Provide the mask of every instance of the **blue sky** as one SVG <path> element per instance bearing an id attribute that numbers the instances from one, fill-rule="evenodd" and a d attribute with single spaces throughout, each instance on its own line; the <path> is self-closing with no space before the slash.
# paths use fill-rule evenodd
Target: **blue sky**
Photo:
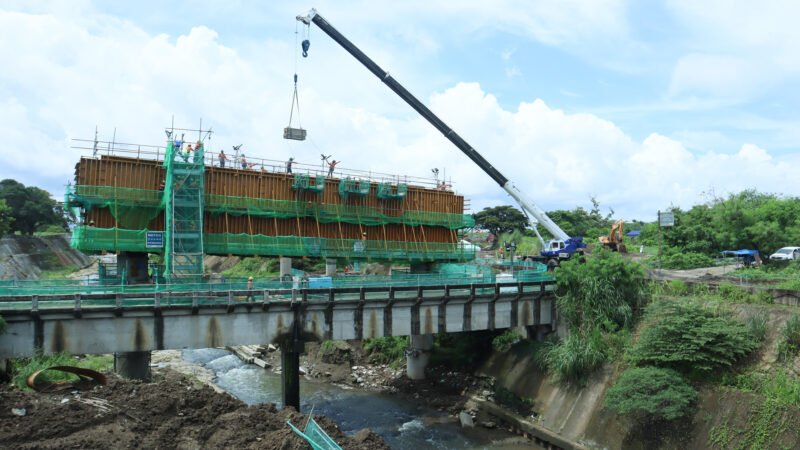
<path id="1" fill-rule="evenodd" d="M 116 128 L 117 140 L 159 145 L 173 114 L 178 125 L 191 126 L 201 118 L 216 129 L 212 150 L 244 142 L 249 155 L 281 161 L 292 155 L 299 161 L 317 164 L 319 152 L 332 153 L 347 168 L 426 176 L 433 166 L 446 170 L 456 189 L 471 199 L 473 209 L 513 202 L 493 182 L 316 27 L 310 29 L 311 49 L 309 59 L 297 58 L 294 16 L 313 7 L 432 109 L 545 210 L 588 206 L 591 195 L 624 219 L 652 219 L 656 210 L 673 205 L 685 207 L 747 188 L 799 196 L 800 82 L 800 30 L 792 21 L 800 12 L 797 2 L 695 1 L 498 1 L 318 2 L 306 5 L 296 2 L 192 1 L 174 2 L 0 1 L 0 56 L 10 67 L 0 73 L 0 130 L 6 141 L 0 175 L 44 187 L 59 198 L 82 151 L 70 149 L 73 138 L 91 138 L 97 125 L 102 139 L 110 139 Z M 299 73 L 303 124 L 312 138 L 303 144 L 279 139 L 288 118 L 295 69 Z"/>

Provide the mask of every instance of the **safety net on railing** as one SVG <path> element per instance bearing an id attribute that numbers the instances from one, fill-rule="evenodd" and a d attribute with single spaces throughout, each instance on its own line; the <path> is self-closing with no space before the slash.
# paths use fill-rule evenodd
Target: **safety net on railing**
<path id="1" fill-rule="evenodd" d="M 443 260 L 468 261 L 475 258 L 475 252 L 458 243 L 450 243 L 337 239 L 289 236 L 272 236 L 225 233 L 204 235 L 204 249 L 206 254 L 224 254 L 247 255 L 338 257 L 364 259 L 426 261 Z M 154 251 L 146 247 L 147 230 L 128 230 L 116 228 L 99 228 L 82 226 L 74 228 L 71 245 L 75 248 L 84 251 L 100 251 L 112 248 L 119 251 L 142 252 Z"/>
<path id="2" fill-rule="evenodd" d="M 397 273 L 382 276 L 374 275 L 350 275 L 330 277 L 304 277 L 302 273 L 294 271 L 292 279 L 282 281 L 275 277 L 268 278 L 258 277 L 251 284 L 246 277 L 225 277 L 221 279 L 193 282 L 136 284 L 128 285 L 121 284 L 111 285 L 102 282 L 95 277 L 86 277 L 74 280 L 8 280 L 0 281 L 0 297 L 34 295 L 66 295 L 81 294 L 140 293 L 144 296 L 154 292 L 164 293 L 163 304 L 171 304 L 170 293 L 189 292 L 207 292 L 257 290 L 271 290 L 313 288 L 393 287 L 428 286 L 448 286 L 499 283 L 514 284 L 518 282 L 539 281 L 548 281 L 553 279 L 546 271 L 542 271 L 535 279 L 517 272 L 513 278 L 497 278 L 491 273 L 482 274 L 424 273 L 417 274 Z M 9 302 L 0 303 L 1 308 L 30 308 L 30 301 L 21 301 L 17 304 Z M 125 299 L 123 306 L 132 306 L 140 304 L 152 304 L 152 299 Z M 199 303 L 227 302 L 227 296 L 218 297 L 202 296 Z M 114 304 L 115 300 L 90 300 L 85 300 L 86 305 L 102 306 L 99 302 L 104 302 L 109 306 Z M 56 306 L 58 302 L 42 299 L 39 303 L 40 308 Z M 320 295 L 309 295 L 309 300 L 320 299 L 328 299 L 327 294 Z M 372 298 L 378 298 L 387 294 L 373 293 Z M 192 302 L 191 298 L 183 297 L 183 301 Z M 262 300 L 263 295 L 252 298 Z M 410 290 L 407 295 L 417 295 Z M 235 301 L 240 301 L 244 297 L 237 297 Z M 67 301 L 74 304 L 74 298 Z"/>
<path id="3" fill-rule="evenodd" d="M 475 223 L 473 215 L 415 210 L 388 212 L 373 207 L 272 199 L 205 194 L 205 211 L 213 214 L 248 215 L 252 217 L 281 218 L 310 217 L 324 223 L 340 222 L 371 226 L 393 224 L 439 226 L 455 229 L 474 227 Z M 78 185 L 69 186 L 65 197 L 68 207 L 82 206 L 86 209 L 107 207 L 119 224 L 125 228 L 144 228 L 164 208 L 163 191 L 105 186 Z"/>

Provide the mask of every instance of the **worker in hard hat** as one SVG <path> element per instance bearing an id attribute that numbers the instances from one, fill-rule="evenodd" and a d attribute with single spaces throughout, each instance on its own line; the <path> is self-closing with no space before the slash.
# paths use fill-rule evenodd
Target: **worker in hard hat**
<path id="1" fill-rule="evenodd" d="M 247 286 L 248 291 L 250 291 L 253 289 L 253 285 L 254 279 L 251 275 L 248 279 Z M 253 301 L 253 297 L 252 293 L 248 292 L 247 301 L 249 302 Z"/>

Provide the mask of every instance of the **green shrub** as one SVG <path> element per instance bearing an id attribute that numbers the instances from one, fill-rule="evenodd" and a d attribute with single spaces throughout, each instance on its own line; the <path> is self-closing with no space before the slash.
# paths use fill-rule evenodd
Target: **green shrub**
<path id="1" fill-rule="evenodd" d="M 512 346 L 521 340 L 522 336 L 517 330 L 513 328 L 509 328 L 499 335 L 495 337 L 492 341 L 492 345 L 494 349 L 499 352 L 506 352 L 510 350 Z"/>
<path id="2" fill-rule="evenodd" d="M 583 264 L 576 259 L 564 262 L 556 271 L 558 293 L 557 304 L 560 318 L 564 319 L 571 331 L 583 326 L 592 328 L 597 324 L 613 324 L 616 329 L 629 327 L 633 321 L 635 313 L 645 302 L 647 293 L 644 270 L 640 265 L 627 260 L 615 252 L 601 250 L 596 251 Z"/>
<path id="3" fill-rule="evenodd" d="M 279 273 L 279 260 L 276 258 L 262 257 L 246 257 L 241 259 L 237 264 L 222 272 L 222 275 L 228 277 L 276 277 Z"/>
<path id="4" fill-rule="evenodd" d="M 26 383 L 27 377 L 40 370 L 55 366 L 74 366 L 92 369 L 99 371 L 109 371 L 113 366 L 113 356 L 109 355 L 87 355 L 86 357 L 79 359 L 67 353 L 58 353 L 54 354 L 46 355 L 39 354 L 30 358 L 22 358 L 15 360 L 13 365 L 14 369 L 14 373 L 12 381 L 15 385 L 22 389 L 28 390 Z M 77 375 L 56 371 L 46 371 L 37 377 L 37 383 L 68 382 L 74 381 L 78 379 Z"/>
<path id="5" fill-rule="evenodd" d="M 583 385 L 590 374 L 608 359 L 608 347 L 604 341 L 600 330 L 596 328 L 590 333 L 572 333 L 564 339 L 559 341 L 553 340 L 546 341 L 537 355 L 540 364 L 546 367 L 556 381 L 579 385 Z"/>
<path id="6" fill-rule="evenodd" d="M 364 340 L 364 349 L 369 353 L 371 361 L 382 364 L 397 364 L 403 360 L 408 343 L 407 338 L 402 336 L 397 337 L 382 337 Z"/>
<path id="7" fill-rule="evenodd" d="M 715 264 L 715 260 L 705 254 L 687 251 L 682 251 L 676 248 L 677 249 L 667 249 L 662 256 L 662 268 L 669 269 L 685 270 L 712 266 Z M 657 265 L 657 258 L 651 262 Z"/>
<path id="8" fill-rule="evenodd" d="M 651 365 L 669 368 L 688 374 L 708 374 L 719 369 L 729 367 L 740 358 L 754 350 L 758 345 L 744 324 L 726 315 L 719 315 L 695 303 L 660 302 L 648 309 L 648 317 L 653 323 L 642 331 L 639 339 L 628 354 L 629 359 L 636 365 Z"/>
<path id="9" fill-rule="evenodd" d="M 787 321 L 785 326 L 781 333 L 778 344 L 777 352 L 780 360 L 785 361 L 792 360 L 800 351 L 800 316 L 796 315 L 792 315 Z"/>
<path id="10" fill-rule="evenodd" d="M 680 280 L 671 280 L 665 283 L 665 294 L 677 296 L 683 296 L 689 293 L 690 289 L 689 285 L 685 282 Z"/>
<path id="11" fill-rule="evenodd" d="M 691 412 L 690 407 L 695 401 L 697 397 L 697 392 L 678 372 L 668 369 L 654 367 L 628 368 L 608 391 L 604 403 L 605 407 L 619 414 L 630 416 L 641 422 L 662 421 L 670 421 L 687 416 Z"/>

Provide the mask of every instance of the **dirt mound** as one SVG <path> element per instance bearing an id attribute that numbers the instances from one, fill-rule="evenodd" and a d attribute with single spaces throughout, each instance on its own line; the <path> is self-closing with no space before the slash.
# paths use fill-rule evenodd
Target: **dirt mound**
<path id="1" fill-rule="evenodd" d="M 39 449 L 72 448 L 232 448 L 298 450 L 309 448 L 308 444 L 293 433 L 285 423 L 289 420 L 302 429 L 308 417 L 289 408 L 278 411 L 273 404 L 249 406 L 226 394 L 220 394 L 203 384 L 172 371 L 165 371 L 152 383 L 142 383 L 120 379 L 112 375 L 107 386 L 99 386 L 85 392 L 71 391 L 49 394 L 25 393 L 3 385 L 0 389 L 0 448 Z M 314 418 L 343 448 L 369 450 L 390 448 L 378 435 L 364 429 L 352 438 L 345 437 L 336 424 L 323 417 Z"/>

